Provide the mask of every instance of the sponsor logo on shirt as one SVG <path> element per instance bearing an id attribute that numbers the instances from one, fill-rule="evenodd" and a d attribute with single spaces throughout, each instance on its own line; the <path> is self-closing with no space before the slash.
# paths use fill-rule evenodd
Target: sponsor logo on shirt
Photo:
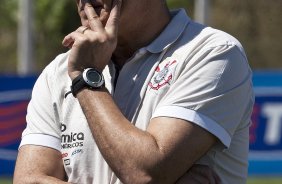
<path id="1" fill-rule="evenodd" d="M 65 124 L 61 124 L 61 129 L 62 133 L 61 138 L 61 143 L 62 149 L 68 149 L 72 148 L 81 147 L 83 146 L 84 137 L 84 133 L 82 132 L 69 132 L 64 134 L 65 130 L 66 132 L 67 126 Z"/>
<path id="2" fill-rule="evenodd" d="M 70 165 L 70 159 L 64 159 L 64 164 L 67 165 L 65 166 Z"/>
<path id="3" fill-rule="evenodd" d="M 76 149 L 76 150 L 72 152 L 71 156 L 75 156 L 75 155 L 83 153 L 83 150 L 81 149 Z"/>
<path id="4" fill-rule="evenodd" d="M 158 66 L 155 71 L 155 73 L 149 84 L 150 88 L 154 90 L 158 90 L 162 87 L 168 84 L 172 79 L 172 67 L 173 69 L 176 65 L 177 61 L 175 60 L 171 61 L 173 62 L 170 61 L 162 67 Z"/>

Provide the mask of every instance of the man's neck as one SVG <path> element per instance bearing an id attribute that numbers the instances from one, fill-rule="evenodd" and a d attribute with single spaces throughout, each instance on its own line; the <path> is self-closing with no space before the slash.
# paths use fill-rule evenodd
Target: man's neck
<path id="1" fill-rule="evenodd" d="M 113 56 L 114 62 L 121 68 L 134 53 L 139 49 L 150 44 L 163 30 L 170 21 L 170 15 L 168 10 L 164 8 L 155 8 L 155 11 L 146 11 L 142 13 L 137 17 L 138 13 L 135 15 L 133 13 L 132 19 L 129 18 L 120 24 L 126 26 L 119 28 L 118 44 Z"/>

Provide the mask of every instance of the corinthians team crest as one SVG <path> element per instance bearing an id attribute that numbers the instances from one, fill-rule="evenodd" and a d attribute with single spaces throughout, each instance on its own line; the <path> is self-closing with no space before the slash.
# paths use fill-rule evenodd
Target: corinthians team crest
<path id="1" fill-rule="evenodd" d="M 156 68 L 155 73 L 149 84 L 149 85 L 152 89 L 157 90 L 159 89 L 170 82 L 172 78 L 172 68 L 174 68 L 177 62 L 175 59 L 174 61 L 170 61 L 162 68 L 159 66 Z"/>

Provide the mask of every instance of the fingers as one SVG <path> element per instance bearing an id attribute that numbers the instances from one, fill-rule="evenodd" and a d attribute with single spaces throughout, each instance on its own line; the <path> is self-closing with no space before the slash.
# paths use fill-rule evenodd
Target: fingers
<path id="1" fill-rule="evenodd" d="M 120 12 L 122 3 L 122 0 L 114 0 L 113 3 L 111 12 L 108 20 L 106 24 L 105 28 L 109 34 L 116 35 L 117 35 L 118 29 L 118 25 L 120 16 Z"/>
<path id="2" fill-rule="evenodd" d="M 66 47 L 71 48 L 74 42 L 74 40 L 68 35 L 63 39 L 62 44 L 62 45 Z"/>
<path id="3" fill-rule="evenodd" d="M 85 4 L 84 10 L 89 22 L 89 27 L 90 25 L 91 30 L 101 32 L 99 31 L 104 31 L 104 27 L 97 14 L 95 10 L 89 1 L 88 0 Z"/>
<path id="4" fill-rule="evenodd" d="M 84 34 L 84 32 L 88 29 L 90 29 L 88 27 L 84 26 L 80 26 L 76 31 L 82 34 Z"/>
<path id="5" fill-rule="evenodd" d="M 63 46 L 70 48 L 72 47 L 75 42 L 75 41 L 82 40 L 84 39 L 83 35 L 80 33 L 76 31 L 73 32 L 69 34 L 64 38 L 62 42 Z"/>
<path id="6" fill-rule="evenodd" d="M 105 27 L 103 25 L 99 18 L 99 17 L 96 12 L 92 5 L 87 1 L 84 8 L 85 13 L 88 19 L 91 30 L 100 32 L 101 31 L 106 31 L 111 36 L 116 36 L 118 31 L 118 26 L 120 14 L 121 4 L 122 6 L 122 0 L 114 0 L 112 6 L 111 12 L 106 24 Z"/>
<path id="7" fill-rule="evenodd" d="M 111 45 L 112 45 L 116 44 L 117 38 L 118 26 L 122 1 L 123 0 L 114 0 L 113 2 L 111 11 L 108 19 L 106 23 L 105 28 L 104 26 L 92 5 L 89 0 L 85 0 L 84 9 L 83 13 L 84 12 L 87 18 L 88 22 L 87 26 L 82 26 L 77 29 L 77 30 L 70 34 L 65 37 L 62 43 L 65 46 L 70 48 L 75 44 L 77 40 L 86 39 L 87 39 L 92 42 L 96 41 L 105 42 L 107 39 Z M 81 3 L 81 1 L 77 0 L 77 3 Z"/>
<path id="8" fill-rule="evenodd" d="M 63 46 L 70 48 L 71 48 L 73 44 L 75 41 L 76 40 L 79 38 L 83 38 L 83 35 L 89 28 L 85 26 L 80 26 L 77 30 L 67 35 L 62 42 Z"/>

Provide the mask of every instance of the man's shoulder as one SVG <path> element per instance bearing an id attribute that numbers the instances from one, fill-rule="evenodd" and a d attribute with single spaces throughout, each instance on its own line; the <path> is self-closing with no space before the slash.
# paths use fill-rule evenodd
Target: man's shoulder
<path id="1" fill-rule="evenodd" d="M 36 82 L 39 86 L 47 86 L 53 96 L 53 93 L 55 96 L 62 92 L 62 91 L 69 90 L 68 88 L 69 88 L 71 81 L 69 77 L 67 72 L 67 68 L 68 62 L 67 63 L 69 53 L 68 52 L 59 55 L 45 67 Z"/>
<path id="2" fill-rule="evenodd" d="M 206 48 L 212 48 L 220 46 L 236 46 L 241 50 L 243 50 L 242 44 L 238 41 L 239 40 L 230 34 L 222 30 L 217 29 L 209 26 L 203 25 L 199 23 L 191 21 L 190 25 L 188 26 L 187 33 L 189 37 L 193 38 L 192 43 L 196 44 L 197 45 L 201 45 Z"/>
<path id="3" fill-rule="evenodd" d="M 65 52 L 67 53 L 64 53 L 57 55 L 53 61 L 52 61 L 45 67 L 44 72 L 45 72 L 50 75 L 55 75 L 59 74 L 60 75 L 65 74 L 63 73 L 67 72 L 67 63 L 69 52 Z"/>
<path id="4" fill-rule="evenodd" d="M 162 34 L 167 38 L 162 37 L 162 40 L 167 40 L 171 39 L 173 43 L 171 49 L 177 50 L 181 50 L 185 52 L 193 50 L 197 50 L 197 51 L 209 49 L 222 46 L 235 46 L 239 48 L 243 53 L 243 48 L 240 42 L 234 37 L 230 34 L 222 30 L 217 29 L 197 22 L 192 20 L 187 14 L 184 9 L 179 9 L 181 10 L 172 11 L 173 18 L 167 27 Z"/>
<path id="5" fill-rule="evenodd" d="M 236 38 L 229 34 L 221 30 L 217 29 L 207 26 L 201 24 L 193 21 L 190 21 L 189 25 L 187 25 L 181 36 L 170 48 L 172 52 L 176 55 L 186 64 L 188 60 L 192 64 L 193 61 L 198 62 L 209 61 L 201 59 L 207 56 L 208 52 L 210 57 L 217 55 L 221 55 L 223 53 L 227 53 L 231 54 L 236 52 L 241 58 L 243 56 L 244 59 L 246 59 L 245 52 L 240 42 Z"/>

